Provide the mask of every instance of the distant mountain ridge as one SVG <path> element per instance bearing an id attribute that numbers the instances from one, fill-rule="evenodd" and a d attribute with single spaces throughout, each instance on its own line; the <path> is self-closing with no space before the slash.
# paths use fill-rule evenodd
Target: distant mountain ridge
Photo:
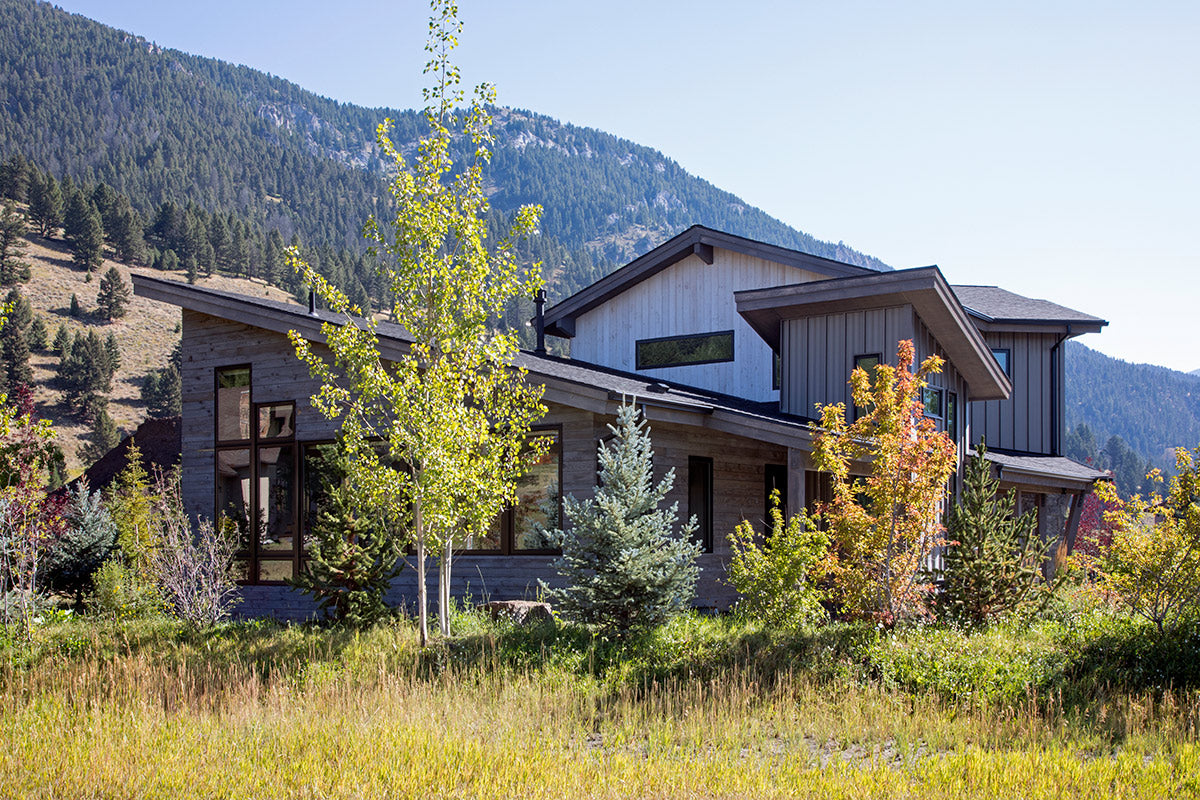
<path id="1" fill-rule="evenodd" d="M 414 143 L 423 123 L 417 112 L 364 108 L 320 97 L 286 81 L 255 70 L 160 47 L 142 38 L 32 0 L 0 0 L 0 160 L 19 153 L 56 176 L 107 184 L 130 199 L 146 220 L 165 201 L 239 215 L 265 229 L 335 248 L 362 248 L 361 225 L 384 192 L 382 163 L 374 143 L 374 128 L 385 115 L 394 118 L 397 143 Z M 528 201 L 544 204 L 543 234 L 528 255 L 545 260 L 552 295 L 560 297 L 579 289 L 694 223 L 838 260 L 884 270 L 887 265 L 844 244 L 824 242 L 792 228 L 685 170 L 662 153 L 594 129 L 578 127 L 520 109 L 495 108 L 496 147 L 487 178 L 494 209 L 502 213 Z M 1067 424 L 1089 423 L 1099 436 L 1120 435 L 1143 456 L 1161 464 L 1166 447 L 1200 443 L 1200 421 L 1194 377 L 1161 368 L 1126 364 L 1072 343 L 1067 355 Z"/>

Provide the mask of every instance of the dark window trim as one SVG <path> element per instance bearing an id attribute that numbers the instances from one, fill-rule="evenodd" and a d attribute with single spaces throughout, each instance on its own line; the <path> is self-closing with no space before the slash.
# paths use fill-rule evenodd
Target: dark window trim
<path id="1" fill-rule="evenodd" d="M 944 423 L 946 416 L 946 395 L 948 391 L 943 387 L 927 385 L 921 389 L 921 401 L 924 412 L 924 416 L 930 419 L 940 421 Z M 926 393 L 935 393 L 940 396 L 939 404 L 940 414 L 930 414 L 927 409 L 928 405 L 925 399 Z"/>
<path id="2" fill-rule="evenodd" d="M 947 391 L 944 399 L 946 416 L 945 421 L 945 429 L 950 435 L 952 440 L 956 446 L 958 445 L 959 425 L 958 418 L 959 414 L 958 403 L 958 393 Z"/>
<path id="3" fill-rule="evenodd" d="M 772 390 L 780 390 L 782 382 L 782 360 L 780 354 L 772 351 Z"/>
<path id="4" fill-rule="evenodd" d="M 688 456 L 688 519 L 696 515 L 699 525 L 694 535 L 695 540 L 701 544 L 704 553 L 712 553 L 714 549 L 713 525 L 714 496 L 714 461 L 712 457 Z M 692 485 L 694 470 L 698 467 L 702 468 L 705 484 L 703 488 L 704 500 L 703 517 L 693 509 L 691 501 Z"/>
<path id="5" fill-rule="evenodd" d="M 875 359 L 877 367 L 883 363 L 882 353 L 862 353 L 853 355 L 851 361 L 851 372 L 855 369 L 859 368 L 859 361 L 862 359 Z M 852 421 L 856 421 L 867 409 L 854 404 L 851 396 Z M 871 375 L 872 383 L 875 375 Z"/>
<path id="6" fill-rule="evenodd" d="M 220 445 L 249 444 L 254 438 L 256 424 L 253 397 L 253 368 L 251 363 L 239 363 L 215 367 L 213 373 L 213 442 Z M 236 370 L 245 369 L 249 371 L 250 377 L 247 387 L 250 391 L 251 418 L 249 422 L 250 438 L 225 440 L 220 438 L 220 404 L 219 400 L 220 380 L 220 373 L 229 370 Z"/>
<path id="7" fill-rule="evenodd" d="M 492 557 L 499 556 L 534 556 L 561 555 L 561 548 L 521 549 L 514 548 L 515 536 L 515 522 L 514 509 L 510 506 L 500 512 L 500 549 L 455 549 L 453 553 L 461 555 Z M 529 433 L 530 437 L 552 432 L 556 434 L 559 449 L 558 458 L 558 518 L 560 530 L 564 523 L 564 494 L 563 479 L 565 446 L 562 424 L 543 424 L 531 426 Z"/>
<path id="8" fill-rule="evenodd" d="M 637 371 L 687 366 L 694 366 L 715 363 L 725 363 L 734 361 L 736 356 L 734 330 L 730 330 L 706 332 L 701 333 L 641 339 L 635 341 L 635 363 Z M 722 358 L 651 365 L 647 366 L 642 363 L 640 352 L 641 345 L 673 341 L 713 338 L 720 336 L 730 336 L 730 357 Z"/>
<path id="9" fill-rule="evenodd" d="M 999 353 L 1005 353 L 1005 361 L 1003 368 L 1006 375 L 1011 381 L 1013 364 L 1012 357 L 1012 348 L 990 348 L 992 354 L 994 358 Z"/>

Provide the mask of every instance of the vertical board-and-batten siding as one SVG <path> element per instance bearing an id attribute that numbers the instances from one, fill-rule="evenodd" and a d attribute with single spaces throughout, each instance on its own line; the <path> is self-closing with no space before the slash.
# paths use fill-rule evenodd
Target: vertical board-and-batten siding
<path id="1" fill-rule="evenodd" d="M 642 370 L 643 375 L 762 401 L 777 400 L 778 392 L 772 389 L 772 350 L 737 313 L 734 295 L 736 291 L 823 280 L 824 275 L 715 247 L 711 266 L 694 254 L 637 284 L 577 318 L 575 336 L 571 341 L 571 357 L 635 373 L 635 341 L 644 339 L 734 330 L 734 362 L 729 362 Z"/>
<path id="2" fill-rule="evenodd" d="M 781 323 L 782 386 L 780 399 L 782 411 L 806 417 L 816 417 L 816 404 L 845 403 L 849 409 L 851 402 L 848 382 L 856 355 L 879 354 L 886 363 L 894 364 L 898 342 L 903 339 L 914 340 L 914 314 L 910 305 L 836 313 L 785 320 Z"/>
<path id="3" fill-rule="evenodd" d="M 184 309 L 182 344 L 182 388 L 183 398 L 182 461 L 183 491 L 188 514 L 211 518 L 215 510 L 214 438 L 215 372 L 220 367 L 250 364 L 252 373 L 253 403 L 296 401 L 296 442 L 330 441 L 337 427 L 312 408 L 310 398 L 317 387 L 284 335 Z M 681 519 L 687 517 L 687 469 L 689 456 L 711 457 L 714 463 L 714 553 L 701 556 L 702 573 L 696 601 L 701 606 L 727 607 L 735 597 L 724 579 L 729 554 L 727 536 L 741 519 L 760 520 L 763 512 L 765 464 L 787 463 L 786 448 L 697 427 L 655 421 L 652 430 L 656 479 L 674 467 L 676 480 L 668 502 L 678 502 Z M 461 555 L 454 560 L 452 592 L 459 597 L 506 599 L 538 596 L 540 580 L 557 583 L 552 556 Z M 562 426 L 563 492 L 586 498 L 594 492 L 597 470 L 597 443 L 608 436 L 611 418 L 548 402 L 549 412 L 543 423 Z M 308 618 L 316 611 L 310 599 L 283 586 L 244 586 L 238 614 Z M 394 605 L 411 604 L 416 591 L 415 570 L 404 569 L 387 595 Z"/>
<path id="4" fill-rule="evenodd" d="M 990 448 L 1056 455 L 1058 448 L 1053 424 L 1055 413 L 1061 414 L 1061 405 L 1062 387 L 1053 385 L 1054 349 L 1059 337 L 1054 334 L 987 332 L 984 337 L 991 348 L 1009 350 L 1013 389 L 1009 400 L 978 401 L 970 405 L 974 443 L 982 436 Z M 1060 367 L 1057 378 L 1060 385 L 1062 373 Z M 1053 396 L 1052 387 L 1058 396 Z"/>

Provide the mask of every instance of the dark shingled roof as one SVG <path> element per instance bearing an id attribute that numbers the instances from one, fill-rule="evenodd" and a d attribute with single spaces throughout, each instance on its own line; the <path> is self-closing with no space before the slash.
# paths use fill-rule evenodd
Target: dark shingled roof
<path id="1" fill-rule="evenodd" d="M 1025 297 L 995 286 L 953 285 L 953 289 L 962 304 L 970 313 L 985 320 L 999 322 L 1042 323 L 1108 325 L 1107 321 L 1060 305 L 1046 300 Z"/>
<path id="2" fill-rule="evenodd" d="M 1064 478 L 1080 481 L 1090 482 L 1107 478 L 1108 473 L 1094 469 L 1067 457 L 1022 453 L 1017 453 L 988 450 L 984 457 L 1004 470 L 1009 470 L 1054 478 Z M 975 450 L 968 450 L 968 456 L 975 456 Z"/>

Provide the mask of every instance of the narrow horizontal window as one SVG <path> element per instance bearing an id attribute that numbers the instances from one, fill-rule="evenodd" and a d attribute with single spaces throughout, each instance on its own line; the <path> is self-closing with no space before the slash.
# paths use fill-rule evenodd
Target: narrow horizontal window
<path id="1" fill-rule="evenodd" d="M 734 331 L 718 332 L 638 340 L 636 344 L 636 368 L 640 370 L 648 369 L 733 361 L 734 357 Z"/>

